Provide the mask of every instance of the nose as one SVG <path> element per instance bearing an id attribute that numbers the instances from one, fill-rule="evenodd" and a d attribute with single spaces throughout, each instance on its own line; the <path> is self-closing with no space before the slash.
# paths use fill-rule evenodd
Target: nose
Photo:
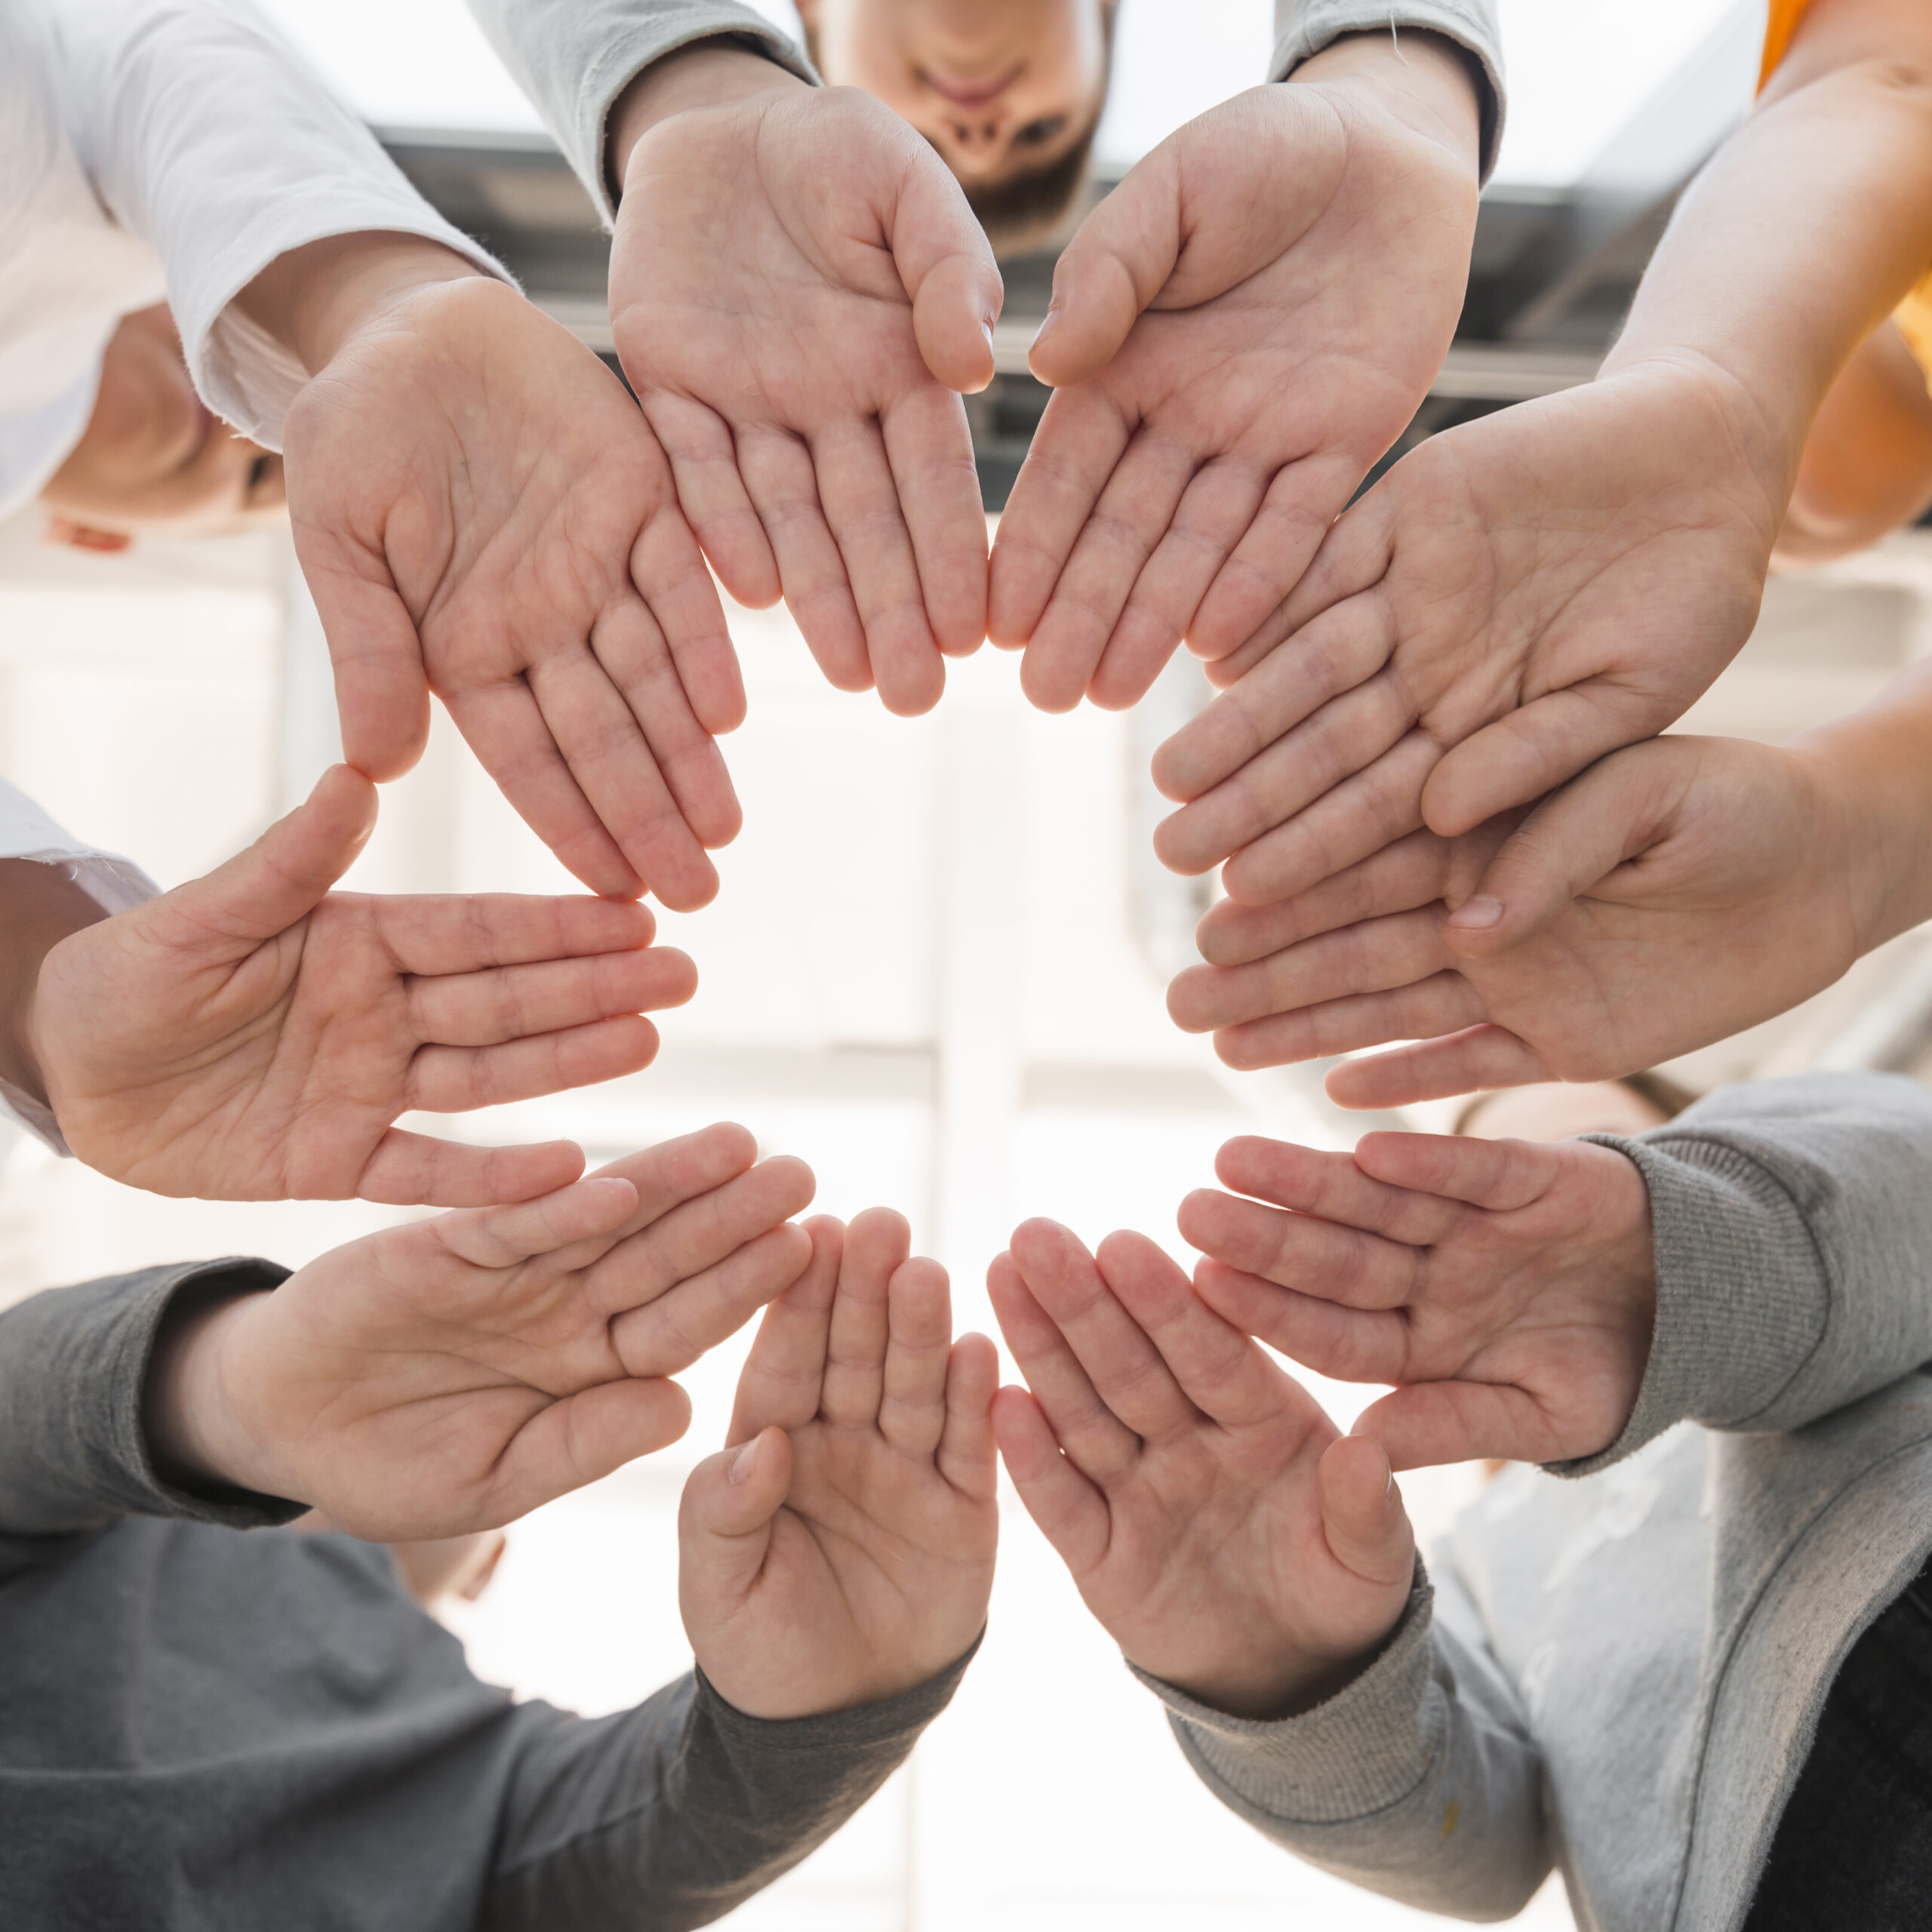
<path id="1" fill-rule="evenodd" d="M 946 128 L 962 156 L 984 167 L 996 162 L 1005 147 L 1009 117 L 1003 106 L 996 104 L 989 108 L 967 112 L 955 109 L 946 115 Z"/>

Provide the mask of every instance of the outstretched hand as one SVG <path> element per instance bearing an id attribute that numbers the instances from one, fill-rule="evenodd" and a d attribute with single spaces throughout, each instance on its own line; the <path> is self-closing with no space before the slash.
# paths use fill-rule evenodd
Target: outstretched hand
<path id="1" fill-rule="evenodd" d="M 727 844 L 740 828 L 740 811 L 714 737 L 743 718 L 743 687 L 716 592 L 678 505 L 669 464 L 622 383 L 564 328 L 503 285 L 471 272 L 442 249 L 401 237 L 349 236 L 298 250 L 269 270 L 247 299 L 300 345 L 313 376 L 288 411 L 284 448 L 295 546 L 330 643 L 346 758 L 380 781 L 407 770 L 423 749 L 432 690 L 518 813 L 574 875 L 598 893 L 626 897 L 647 888 L 679 910 L 703 905 L 718 885 L 706 848 Z"/>
<path id="2" fill-rule="evenodd" d="M 498 896 L 387 897 L 330 892 L 374 828 L 376 789 L 350 768 L 334 767 L 306 802 L 214 874 L 65 937 L 46 953 L 18 1026 L 56 1118 L 75 1155 L 109 1176 L 156 1193 L 229 1199 L 356 1197 L 397 1204 L 475 1204 L 524 1198 L 562 1186 L 581 1172 L 583 1155 L 569 1143 L 491 1149 L 439 1140 L 395 1126 L 405 1111 L 456 1112 L 536 1096 L 638 1070 L 655 1055 L 658 1036 L 641 1012 L 688 999 L 696 974 L 683 953 L 653 946 L 651 914 L 629 902 Z"/>
<path id="3" fill-rule="evenodd" d="M 787 1718 L 881 1701 L 922 1683 L 962 1656 L 983 1626 L 992 1577 L 998 1518 L 989 1405 L 998 1376 L 995 1352 L 984 1336 L 952 1337 L 946 1275 L 934 1262 L 910 1258 L 904 1219 L 881 1208 L 858 1216 L 848 1229 L 828 1218 L 811 1222 L 811 1265 L 765 1315 L 741 1378 L 727 1448 L 692 1472 L 680 1511 L 680 1604 L 697 1662 L 728 1703 L 761 1718 Z"/>
<path id="4" fill-rule="evenodd" d="M 748 605 L 785 599 L 825 675 L 844 691 L 877 688 L 888 709 L 906 715 L 930 709 L 944 687 L 943 653 L 971 654 L 984 640 L 986 598 L 986 528 L 961 392 L 982 389 L 994 374 L 991 333 L 1004 294 L 989 248 L 957 183 L 928 143 L 888 109 L 857 90 L 812 90 L 758 55 L 708 44 L 655 69 L 615 118 L 613 149 L 623 184 L 610 274 L 611 325 L 627 376 L 671 460 L 685 510 L 727 589 Z"/>
<path id="5" fill-rule="evenodd" d="M 1488 1457 L 1546 1463 L 1596 1454 L 1617 1438 L 1634 1405 L 1649 1352 L 1657 1292 L 1647 1193 L 1636 1167 L 1620 1152 L 1583 1140 L 1541 1143 L 1385 1133 L 1367 1135 L 1351 1155 L 1244 1136 L 1222 1148 L 1216 1171 L 1234 1195 L 1203 1189 L 1187 1197 L 1179 1215 L 1183 1237 L 1204 1253 L 1195 1280 L 1201 1300 L 1230 1324 L 1328 1377 L 1401 1385 L 1363 1411 L 1353 1428 L 1382 1444 L 1397 1469 Z"/>
<path id="6" fill-rule="evenodd" d="M 1184 634 L 1202 657 L 1221 659 L 1247 640 L 1293 587 L 1363 476 L 1411 420 L 1450 346 L 1466 279 L 1477 199 L 1475 98 L 1459 53 L 1429 35 L 1412 35 L 1398 53 L 1383 35 L 1345 41 L 1304 65 L 1291 82 L 1250 91 L 1187 125 L 1137 164 L 1087 219 L 1056 266 L 1053 304 L 1030 358 L 1040 380 L 1057 386 L 1003 516 L 992 561 L 992 634 L 997 642 L 1027 646 L 1022 681 L 1035 704 L 1060 711 L 1081 699 L 1123 706 L 1144 693 Z"/>
<path id="7" fill-rule="evenodd" d="M 147 1392 L 147 1430 L 158 1466 L 180 1481 L 221 1483 L 309 1503 L 354 1536 L 386 1541 L 445 1538 L 497 1526 L 678 1438 L 690 1419 L 688 1398 L 667 1377 L 688 1367 L 797 1278 L 811 1254 L 808 1237 L 786 1220 L 810 1202 L 814 1178 L 801 1162 L 781 1158 L 755 1165 L 755 1144 L 743 1128 L 722 1124 L 631 1156 L 543 1199 L 441 1217 L 386 1230 L 326 1254 L 273 1289 L 177 1312 L 158 1343 Z"/>
<path id="8" fill-rule="evenodd" d="M 1318 1702 L 1356 1672 L 1398 1620 L 1413 1586 L 1414 1543 L 1387 1460 L 1374 1442 L 1340 1435 L 1312 1398 L 1247 1338 L 1201 1303 L 1177 1266 L 1144 1237 L 1116 1233 L 1092 1257 L 1066 1229 L 1039 1220 L 1023 1225 L 989 1275 L 996 1315 L 1030 1389 L 1001 1389 L 994 1411 L 1000 1449 L 1026 1507 L 1067 1564 L 1086 1604 L 1132 1663 L 1208 1704 L 1240 1716 L 1277 1718 Z"/>

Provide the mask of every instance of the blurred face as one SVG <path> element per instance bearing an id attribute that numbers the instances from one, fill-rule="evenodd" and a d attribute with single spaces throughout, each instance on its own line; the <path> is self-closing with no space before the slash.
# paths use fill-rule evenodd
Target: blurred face
<path id="1" fill-rule="evenodd" d="M 51 512 L 50 535 L 85 549 L 123 549 L 143 529 L 177 534 L 219 534 L 258 522 L 285 510 L 281 459 L 235 435 L 202 405 L 189 379 L 171 314 L 163 305 L 124 318 L 108 345 L 94 413 L 79 443 L 41 494 Z"/>
<path id="2" fill-rule="evenodd" d="M 1580 1083 L 1550 1082 L 1498 1091 L 1478 1100 L 1460 1131 L 1471 1137 L 1552 1141 L 1595 1131 L 1632 1137 L 1663 1124 L 1667 1116 L 1653 1103 L 1617 1081 Z"/>
<path id="3" fill-rule="evenodd" d="M 1098 114 L 1105 88 L 1105 0 L 801 0 L 800 14 L 815 33 L 823 75 L 831 85 L 857 86 L 891 106 L 931 140 L 955 175 L 970 187 L 992 187 L 1059 160 L 1080 141 Z"/>

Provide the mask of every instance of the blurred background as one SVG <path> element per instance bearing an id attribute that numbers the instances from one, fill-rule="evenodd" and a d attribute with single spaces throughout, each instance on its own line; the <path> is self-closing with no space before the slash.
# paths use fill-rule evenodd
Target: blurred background
<path id="1" fill-rule="evenodd" d="M 598 1160 L 724 1116 L 812 1164 L 826 1211 L 892 1203 L 952 1272 L 960 1325 L 985 1327 L 984 1268 L 1018 1219 L 1051 1213 L 1088 1239 L 1131 1224 L 1181 1254 L 1172 1211 L 1229 1134 L 1255 1130 L 1340 1147 L 1370 1123 L 1327 1107 L 1316 1068 L 1236 1075 L 1165 1020 L 1164 983 L 1187 958 L 1208 888 L 1163 872 L 1147 844 L 1164 805 L 1145 777 L 1150 750 L 1206 697 L 1205 681 L 1183 661 L 1133 715 L 1038 715 L 1020 699 L 1014 660 L 990 651 L 953 667 L 944 704 L 911 722 L 826 687 L 783 613 L 732 613 L 752 714 L 726 748 L 746 814 L 714 906 L 663 924 L 700 967 L 697 998 L 662 1021 L 663 1053 L 645 1074 L 574 1096 L 433 1125 L 482 1140 L 573 1135 Z M 1011 1497 L 986 1651 L 911 1764 L 838 1840 L 730 1921 L 740 1927 L 857 1932 L 1397 1928 L 1437 1923 L 1330 1881 L 1280 1854 L 1208 1796 Z M 166 885 L 206 871 L 305 793 L 337 748 L 326 651 L 285 537 L 268 534 L 91 557 L 48 544 L 32 512 L 0 527 L 0 768 L 82 836 L 134 857 Z M 1503 0 L 1513 98 L 1500 171 L 1484 201 L 1470 299 L 1455 351 L 1400 448 L 1467 416 L 1588 379 L 1679 187 L 1749 99 L 1763 9 L 1726 0 Z M 383 137 L 430 197 L 511 261 L 535 297 L 603 350 L 602 239 L 586 202 L 457 0 L 268 0 L 267 11 Z M 484 1675 L 588 1712 L 632 1703 L 689 1663 L 675 1609 L 673 1516 L 685 1470 L 719 1444 L 740 1348 L 727 1348 L 690 1377 L 697 1415 L 686 1444 L 519 1524 L 490 1590 L 449 1614 Z M 1773 583 L 1757 635 L 1683 728 L 1776 739 L 1860 703 L 1932 642 L 1932 542 L 1915 531 L 1829 570 Z M 254 1251 L 293 1264 L 397 1216 L 357 1204 L 219 1206 L 156 1200 L 115 1186 L 14 1134 L 0 1163 L 0 1296 L 162 1260 Z M 369 890 L 568 890 L 571 883 L 509 811 L 441 715 L 422 764 L 385 792 L 382 826 L 349 882 Z M 1121 0 L 1115 86 L 1098 143 L 1101 187 L 1183 120 L 1262 75 L 1270 42 L 1269 0 Z M 1678 1066 L 1694 1084 L 1820 1063 L 1918 1068 L 1932 1008 L 1932 952 L 1910 934 L 1798 1013 Z M 998 382 L 971 408 L 989 515 L 997 513 L 1043 400 L 1023 356 L 1051 281 L 1050 254 L 1011 264 Z M 1404 1479 L 1424 1538 L 1475 1491 L 1471 1470 Z M 1561 1890 L 1549 1888 L 1520 1923 L 1567 1927 Z M 1324 1386 L 1321 1395 L 1344 1422 L 1374 1392 Z"/>

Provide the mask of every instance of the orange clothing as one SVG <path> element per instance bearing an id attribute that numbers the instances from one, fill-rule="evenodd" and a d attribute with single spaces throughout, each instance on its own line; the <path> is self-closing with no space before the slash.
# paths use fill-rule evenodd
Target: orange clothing
<path id="1" fill-rule="evenodd" d="M 1798 20 L 1808 5 L 1810 0 L 1770 0 L 1758 85 L 1761 89 L 1783 57 Z"/>

